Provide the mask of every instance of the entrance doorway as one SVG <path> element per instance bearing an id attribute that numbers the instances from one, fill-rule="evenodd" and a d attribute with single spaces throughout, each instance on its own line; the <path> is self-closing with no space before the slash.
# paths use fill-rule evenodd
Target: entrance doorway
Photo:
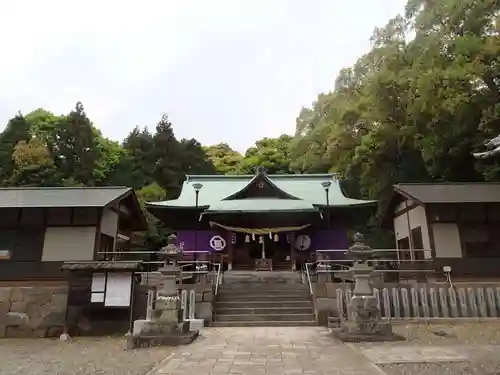
<path id="1" fill-rule="evenodd" d="M 284 233 L 269 235 L 255 236 L 247 235 L 238 233 L 233 253 L 233 269 L 254 269 L 256 262 L 263 258 L 271 261 L 273 270 L 292 270 L 291 250 L 291 246 Z"/>

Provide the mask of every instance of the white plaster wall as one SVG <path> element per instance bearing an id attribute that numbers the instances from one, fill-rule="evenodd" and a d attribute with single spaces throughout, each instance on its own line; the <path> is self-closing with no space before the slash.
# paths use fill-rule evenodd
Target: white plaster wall
<path id="1" fill-rule="evenodd" d="M 431 225 L 433 233 L 436 254 L 436 258 L 462 258 L 462 252 L 459 231 L 458 225 L 455 223 L 433 223 Z"/>
<path id="2" fill-rule="evenodd" d="M 42 261 L 70 261 L 93 260 L 96 229 L 95 227 L 47 227 L 45 235 L 42 257 Z"/>
<path id="3" fill-rule="evenodd" d="M 394 225 L 396 241 L 396 249 L 397 247 L 397 241 L 401 239 L 409 236 L 409 230 L 419 227 L 421 227 L 423 244 L 424 249 L 429 250 L 424 252 L 424 256 L 427 260 L 432 257 L 430 250 L 431 246 L 430 245 L 429 231 L 427 223 L 425 208 L 422 206 L 418 206 L 394 218 Z M 404 203 L 396 208 L 396 212 L 404 208 Z"/>
<path id="4" fill-rule="evenodd" d="M 119 215 L 115 212 L 109 209 L 104 209 L 102 214 L 101 225 L 101 233 L 104 234 L 111 236 L 115 238 L 117 233 L 118 227 L 118 223 Z"/>

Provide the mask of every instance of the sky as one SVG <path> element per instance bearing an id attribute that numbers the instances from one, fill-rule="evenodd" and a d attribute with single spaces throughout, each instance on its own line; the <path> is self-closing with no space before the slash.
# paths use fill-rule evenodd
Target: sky
<path id="1" fill-rule="evenodd" d="M 107 138 L 122 141 L 136 125 L 153 128 L 163 112 L 169 115 L 177 138 L 195 138 L 205 146 L 225 142 L 238 151 L 244 151 L 258 139 L 294 133 L 296 119 L 302 107 L 308 107 L 319 93 L 331 90 L 339 70 L 351 65 L 370 48 L 370 37 L 375 26 L 384 26 L 388 20 L 404 10 L 405 0 L 145 0 L 138 1 L 117 0 L 17 0 L 0 2 L 0 129 L 19 111 L 26 114 L 37 108 L 44 108 L 57 114 L 68 113 L 78 100 L 82 102 L 89 117 Z"/>

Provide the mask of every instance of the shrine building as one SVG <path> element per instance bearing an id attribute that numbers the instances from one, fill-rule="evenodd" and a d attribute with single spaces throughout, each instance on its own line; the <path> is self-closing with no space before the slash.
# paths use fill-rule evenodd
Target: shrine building
<path id="1" fill-rule="evenodd" d="M 254 175 L 187 175 L 178 199 L 156 202 L 149 202 L 146 208 L 168 227 L 176 230 L 178 244 L 187 256 L 198 258 L 209 255 L 222 261 L 227 270 L 297 270 L 304 262 L 313 261 L 316 250 L 348 248 L 348 229 L 358 222 L 361 214 L 373 208 L 375 202 L 348 198 L 343 194 L 339 181 L 333 174 L 286 174 L 268 175 L 262 168 Z M 336 252 L 334 256 L 342 257 L 342 252 Z"/>

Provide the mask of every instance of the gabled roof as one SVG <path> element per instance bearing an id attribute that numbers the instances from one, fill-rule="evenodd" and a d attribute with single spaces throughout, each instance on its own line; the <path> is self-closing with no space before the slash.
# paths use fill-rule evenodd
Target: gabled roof
<path id="1" fill-rule="evenodd" d="M 225 198 L 224 200 L 239 199 L 243 199 L 248 198 L 249 194 L 251 197 L 251 192 L 252 188 L 265 188 L 266 184 L 272 191 L 272 195 L 266 197 L 268 198 L 289 199 L 296 200 L 300 198 L 295 197 L 284 191 L 274 184 L 272 180 L 264 173 L 260 173 L 256 174 L 244 188 Z"/>
<path id="2" fill-rule="evenodd" d="M 11 187 L 7 188 L 0 188 L 0 208 L 24 208 L 47 207 L 104 207 L 129 193 L 133 193 L 133 189 L 126 187 Z"/>
<path id="3" fill-rule="evenodd" d="M 285 211 L 312 211 L 319 207 L 326 207 L 326 194 L 321 184 L 325 181 L 332 181 L 329 190 L 329 206 L 334 207 L 351 207 L 369 204 L 374 202 L 347 198 L 343 195 L 339 182 L 332 174 L 281 174 L 279 175 L 265 175 L 270 182 L 280 190 L 289 195 L 291 199 L 263 198 L 252 198 L 225 200 L 228 198 L 245 189 L 254 179 L 255 175 L 248 175 L 222 176 L 218 175 L 204 176 L 187 176 L 178 199 L 160 202 L 149 202 L 146 207 L 154 210 L 164 208 L 178 209 L 195 207 L 196 196 L 193 183 L 201 183 L 203 186 L 199 193 L 198 206 L 210 212 L 254 212 Z"/>
<path id="4" fill-rule="evenodd" d="M 444 183 L 402 183 L 394 185 L 395 192 L 424 204 L 439 203 L 495 203 L 500 202 L 500 183 L 455 183 L 448 182 Z"/>
<path id="5" fill-rule="evenodd" d="M 394 211 L 399 203 L 407 199 L 411 200 L 421 205 L 430 204 L 446 204 L 469 203 L 496 203 L 500 202 L 500 183 L 488 182 L 437 182 L 435 183 L 400 183 L 393 186 L 393 192 L 391 197 L 385 206 L 380 217 L 380 225 L 386 228 L 393 228 L 393 223 Z"/>

